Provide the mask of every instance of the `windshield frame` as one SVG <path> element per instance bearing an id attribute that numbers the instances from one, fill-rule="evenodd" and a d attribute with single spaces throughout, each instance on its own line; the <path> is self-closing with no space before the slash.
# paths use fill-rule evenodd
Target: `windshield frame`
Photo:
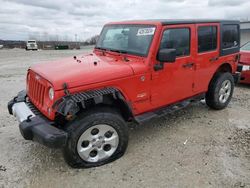
<path id="1" fill-rule="evenodd" d="M 95 49 L 100 50 L 110 51 L 115 52 L 115 51 L 119 51 L 119 50 L 120 49 L 104 48 L 103 48 L 99 46 L 97 46 L 99 41 L 100 39 L 101 41 L 101 35 L 103 34 L 105 27 L 116 26 L 123 26 L 138 27 L 142 26 L 145 27 L 154 27 L 155 29 L 154 34 L 153 34 L 150 42 L 149 43 L 146 53 L 144 54 L 131 51 L 126 51 L 126 53 L 120 53 L 123 54 L 134 55 L 142 57 L 147 57 L 149 53 L 153 40 L 155 36 L 155 34 L 157 31 L 157 26 L 152 24 L 106 24 L 108 25 L 104 25 L 100 34 L 100 36 L 95 46 Z M 121 51 L 122 51 L 124 50 L 120 50 Z M 118 53 L 120 52 L 116 52 Z"/>

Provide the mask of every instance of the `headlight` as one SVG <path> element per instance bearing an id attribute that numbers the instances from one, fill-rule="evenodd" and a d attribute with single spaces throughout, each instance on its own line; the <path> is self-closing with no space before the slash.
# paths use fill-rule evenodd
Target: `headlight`
<path id="1" fill-rule="evenodd" d="M 53 100 L 54 98 L 54 91 L 52 87 L 49 89 L 49 96 L 50 100 Z"/>

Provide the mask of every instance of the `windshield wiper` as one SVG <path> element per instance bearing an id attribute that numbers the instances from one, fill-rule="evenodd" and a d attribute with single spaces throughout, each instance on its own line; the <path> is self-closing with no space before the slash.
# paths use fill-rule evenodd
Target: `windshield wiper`
<path id="1" fill-rule="evenodd" d="M 95 47 L 95 49 L 103 50 L 104 51 L 108 51 L 115 52 L 123 54 L 127 54 L 128 52 L 124 50 L 122 50 L 110 49 L 99 47 Z"/>
<path id="2" fill-rule="evenodd" d="M 99 47 L 95 47 L 95 49 L 104 50 L 102 51 L 107 51 L 107 49 L 105 48 Z"/>
<path id="3" fill-rule="evenodd" d="M 127 54 L 128 52 L 124 50 L 120 50 L 110 49 L 110 51 L 119 53 L 123 54 Z"/>

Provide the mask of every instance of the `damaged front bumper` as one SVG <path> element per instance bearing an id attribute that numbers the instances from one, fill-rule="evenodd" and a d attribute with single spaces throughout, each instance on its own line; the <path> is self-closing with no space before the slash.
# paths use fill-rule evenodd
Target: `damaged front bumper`
<path id="1" fill-rule="evenodd" d="M 32 140 L 51 148 L 60 148 L 66 145 L 67 140 L 68 136 L 67 132 L 64 131 L 54 126 L 53 127 L 53 122 L 49 120 L 42 115 L 38 114 L 35 114 L 29 106 L 27 100 L 26 101 L 27 98 L 26 91 L 20 91 L 16 97 L 14 97 L 10 102 L 9 100 L 8 107 L 9 113 L 15 116 L 19 123 L 19 128 L 22 135 L 26 140 Z"/>

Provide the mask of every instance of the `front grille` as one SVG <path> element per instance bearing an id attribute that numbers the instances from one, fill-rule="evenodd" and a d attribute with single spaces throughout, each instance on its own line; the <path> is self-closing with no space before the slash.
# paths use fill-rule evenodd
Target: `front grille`
<path id="1" fill-rule="evenodd" d="M 52 123 L 50 122 L 52 121 L 49 121 L 47 117 L 39 111 L 39 109 L 29 100 L 27 100 L 26 103 L 27 105 L 30 109 L 35 115 L 40 117 L 47 121 L 48 122 Z"/>
<path id="2" fill-rule="evenodd" d="M 41 77 L 36 75 L 36 77 L 34 74 L 30 74 L 28 86 L 28 95 L 33 104 L 37 107 L 43 107 L 44 103 L 44 97 L 46 88 L 41 82 Z"/>
<path id="3" fill-rule="evenodd" d="M 26 103 L 27 105 L 30 109 L 35 115 L 42 116 L 42 113 L 33 105 L 31 101 L 27 101 Z"/>

